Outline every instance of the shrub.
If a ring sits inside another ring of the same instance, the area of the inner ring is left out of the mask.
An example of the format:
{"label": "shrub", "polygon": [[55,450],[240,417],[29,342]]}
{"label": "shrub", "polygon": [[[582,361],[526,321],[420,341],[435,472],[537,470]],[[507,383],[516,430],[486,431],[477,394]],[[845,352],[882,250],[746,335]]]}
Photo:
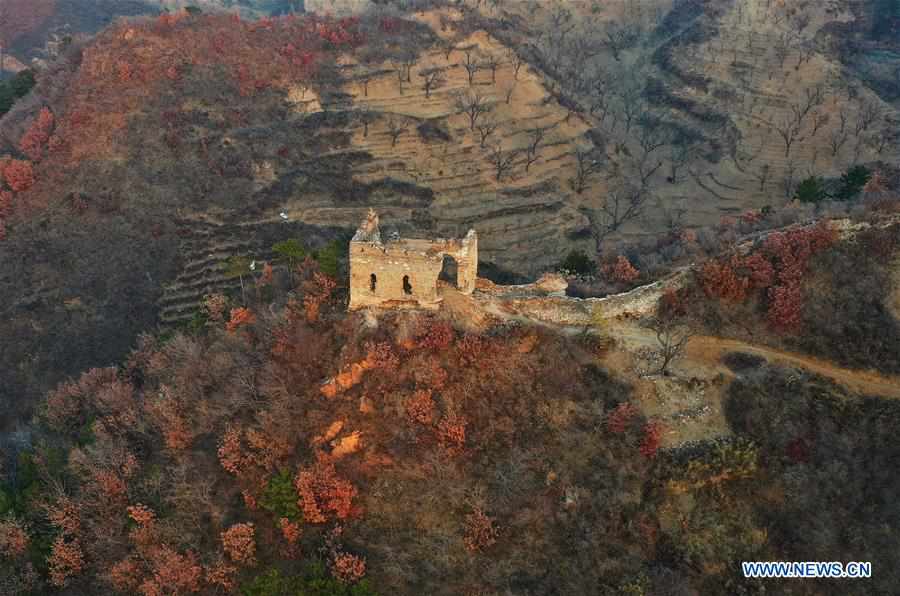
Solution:
{"label": "shrub", "polygon": [[584,251],[578,250],[572,250],[566,257],[557,267],[558,270],[565,271],[581,275],[593,275],[596,271],[596,265],[588,256]]}
{"label": "shrub", "polygon": [[352,585],[342,583],[336,579],[327,576],[325,566],[318,561],[307,566],[302,575],[285,576],[279,569],[272,568],[250,580],[241,587],[241,593],[245,596],[377,596],[377,592],[369,585],[368,581],[364,579]]}
{"label": "shrub", "polygon": [[794,198],[803,203],[817,203],[827,198],[827,193],[822,178],[815,176],[811,176],[800,183],[795,192]]}
{"label": "shrub", "polygon": [[844,201],[850,200],[856,198],[866,185],[871,177],[871,172],[864,166],[858,165],[849,169],[846,173],[841,176],[839,188],[835,195],[836,199]]}
{"label": "shrub", "polygon": [[271,477],[260,501],[262,508],[272,513],[279,518],[285,518],[293,522],[298,521],[302,519],[297,502],[297,494],[291,472],[284,470]]}

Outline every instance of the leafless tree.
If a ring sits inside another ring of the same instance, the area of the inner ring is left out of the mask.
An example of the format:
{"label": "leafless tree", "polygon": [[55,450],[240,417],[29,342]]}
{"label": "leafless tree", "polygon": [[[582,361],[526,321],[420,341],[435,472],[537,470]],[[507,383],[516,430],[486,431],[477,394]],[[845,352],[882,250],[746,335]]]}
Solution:
{"label": "leafless tree", "polygon": [[488,117],[483,119],[475,126],[480,138],[480,148],[485,148],[487,140],[497,128],[499,124],[495,118]]}
{"label": "leafless tree", "polygon": [[857,120],[855,126],[855,133],[858,138],[864,132],[868,131],[870,127],[882,117],[883,113],[881,108],[877,101],[866,98],[860,102],[860,108],[857,114]]}
{"label": "leafless tree", "polygon": [[504,89],[505,102],[508,106],[511,101],[511,97],[516,87],[515,82]]}
{"label": "leafless tree", "polygon": [[487,70],[491,70],[491,80],[492,84],[496,82],[496,70],[500,67],[501,63],[498,57],[493,54],[489,54],[487,58],[483,61],[481,67]]}
{"label": "leafless tree", "polygon": [[697,154],[698,150],[696,143],[687,140],[673,143],[670,147],[670,175],[667,180],[671,184],[676,184],[680,181],[679,174],[680,170],[693,161]]}
{"label": "leafless tree", "polygon": [[765,187],[771,173],[771,169],[769,164],[762,164],[758,170],[754,172],[753,177],[760,182],[759,191],[762,192],[765,190]]}
{"label": "leafless tree", "polygon": [[496,182],[500,182],[503,175],[510,171],[518,155],[518,151],[513,150],[509,151],[503,151],[502,146],[498,143],[492,151],[490,157],[495,169]]}
{"label": "leafless tree", "polygon": [[793,197],[796,185],[796,165],[791,159],[786,166],[785,173],[782,179],[782,189],[787,200]]}
{"label": "leafless tree", "polygon": [[577,194],[581,194],[585,190],[587,183],[591,176],[602,169],[605,158],[605,153],[591,148],[585,148],[577,147],[575,153],[577,164],[576,174],[572,180],[572,185],[573,189]]}
{"label": "leafless tree", "polygon": [[546,126],[542,127],[537,127],[526,131],[529,136],[529,141],[526,152],[525,172],[528,172],[531,165],[536,162],[539,158],[538,152],[541,144],[547,133],[553,127]]}
{"label": "leafless tree", "polygon": [[470,124],[470,130],[474,130],[479,117],[492,110],[493,107],[486,97],[476,92],[458,93],[455,100],[455,108],[468,116]]}
{"label": "leafless tree", "polygon": [[649,328],[655,332],[658,346],[656,353],[659,363],[658,374],[669,375],[668,368],[673,361],[680,357],[693,334],[689,326],[681,321],[667,317],[653,317],[648,323]]}
{"label": "leafless tree", "polygon": [[822,112],[815,110],[811,113],[813,127],[811,133],[811,137],[815,137],[818,131],[830,121],[830,114]]}
{"label": "leafless tree", "polygon": [[834,130],[830,136],[829,141],[829,146],[831,150],[832,157],[836,157],[848,139],[848,134],[839,130]]}
{"label": "leafless tree", "polygon": [[795,118],[787,116],[772,124],[774,129],[781,137],[784,143],[785,149],[785,158],[789,157],[791,148],[794,143],[804,141],[800,134],[800,128],[796,123]]}
{"label": "leafless tree", "polygon": [[622,26],[612,22],[608,27],[605,32],[604,46],[611,52],[614,59],[618,62],[621,58],[621,52],[632,42],[637,33],[629,26]]}
{"label": "leafless tree", "polygon": [[631,127],[637,117],[645,112],[645,103],[640,85],[637,81],[631,81],[621,86],[616,92],[620,103],[622,112],[626,125],[626,134],[630,132]]}
{"label": "leafless tree", "polygon": [[791,37],[786,33],[776,38],[773,48],[775,56],[779,63],[779,68],[783,69],[785,61],[791,49]]}
{"label": "leafless tree", "polygon": [[474,78],[480,66],[480,65],[475,52],[477,46],[467,46],[459,49],[464,52],[465,60],[462,64],[467,73],[468,79],[468,83],[471,87],[474,82]]}
{"label": "leafless tree", "polygon": [[420,72],[419,75],[423,80],[423,88],[426,94],[426,98],[430,98],[430,92],[444,83],[445,79],[444,75],[445,69],[441,67],[431,67]]}
{"label": "leafless tree", "polygon": [[456,49],[455,44],[452,40],[447,40],[442,43],[441,47],[444,54],[445,60],[449,62],[450,57],[453,51]]}
{"label": "leafless tree", "polygon": [[409,130],[409,119],[392,116],[389,117],[387,124],[387,133],[391,138],[391,147],[395,146],[397,141],[400,136]]}
{"label": "leafless tree", "polygon": [[626,185],[620,188],[610,190],[601,209],[603,220],[601,228],[606,234],[617,231],[625,223],[642,215],[648,193],[643,189]]}
{"label": "leafless tree", "polygon": [[507,57],[509,61],[513,68],[514,80],[518,80],[519,71],[525,62],[524,58],[516,51],[512,48],[509,48],[507,52]]}
{"label": "leafless tree", "polygon": [[364,138],[367,138],[368,134],[369,125],[374,122],[377,118],[377,113],[366,110],[362,110],[358,112],[358,116],[359,120],[363,123],[364,127]]}

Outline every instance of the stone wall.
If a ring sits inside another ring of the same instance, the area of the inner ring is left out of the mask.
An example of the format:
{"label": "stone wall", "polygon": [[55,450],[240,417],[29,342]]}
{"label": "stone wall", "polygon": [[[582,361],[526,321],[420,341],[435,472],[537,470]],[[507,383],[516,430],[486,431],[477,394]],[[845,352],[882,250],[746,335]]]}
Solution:
{"label": "stone wall", "polygon": [[438,282],[443,268],[445,255],[451,257],[456,261],[457,276],[456,285],[461,293],[470,294],[474,291],[477,272],[478,257],[477,236],[473,229],[463,240],[443,240],[395,239],[382,242],[380,234],[371,219],[360,228],[350,245],[350,300],[349,309],[353,310],[372,306],[390,308],[437,308],[442,300]]}

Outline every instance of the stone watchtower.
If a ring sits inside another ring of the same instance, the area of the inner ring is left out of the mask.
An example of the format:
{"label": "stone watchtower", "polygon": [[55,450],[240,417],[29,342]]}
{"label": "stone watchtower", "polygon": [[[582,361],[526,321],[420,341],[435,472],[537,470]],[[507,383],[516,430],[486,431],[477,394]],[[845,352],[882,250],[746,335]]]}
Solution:
{"label": "stone watchtower", "polygon": [[454,287],[465,295],[474,292],[478,264],[477,235],[473,228],[463,239],[403,239],[396,237],[382,240],[377,213],[371,209],[367,217],[358,229],[350,243],[349,257],[350,271],[350,310],[371,306],[389,308],[438,308],[442,300],[441,289],[446,286]]}

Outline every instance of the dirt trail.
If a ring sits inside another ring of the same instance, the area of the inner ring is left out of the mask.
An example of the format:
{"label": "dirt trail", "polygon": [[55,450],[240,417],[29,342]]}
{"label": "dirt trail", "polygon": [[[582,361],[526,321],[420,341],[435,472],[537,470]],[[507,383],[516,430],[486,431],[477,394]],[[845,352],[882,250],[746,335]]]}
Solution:
{"label": "dirt trail", "polygon": [[[828,361],[809,356],[736,340],[707,336],[694,336],[688,343],[685,354],[686,362],[697,361],[715,365],[724,368],[720,363],[722,355],[731,351],[738,351],[760,356],[771,362],[799,367],[828,378],[856,392],[900,399],[900,378],[882,375],[876,372],[851,369],[843,367]],[[621,325],[615,325],[611,331],[614,336],[628,343],[653,346],[657,343],[654,334],[635,325]]]}

